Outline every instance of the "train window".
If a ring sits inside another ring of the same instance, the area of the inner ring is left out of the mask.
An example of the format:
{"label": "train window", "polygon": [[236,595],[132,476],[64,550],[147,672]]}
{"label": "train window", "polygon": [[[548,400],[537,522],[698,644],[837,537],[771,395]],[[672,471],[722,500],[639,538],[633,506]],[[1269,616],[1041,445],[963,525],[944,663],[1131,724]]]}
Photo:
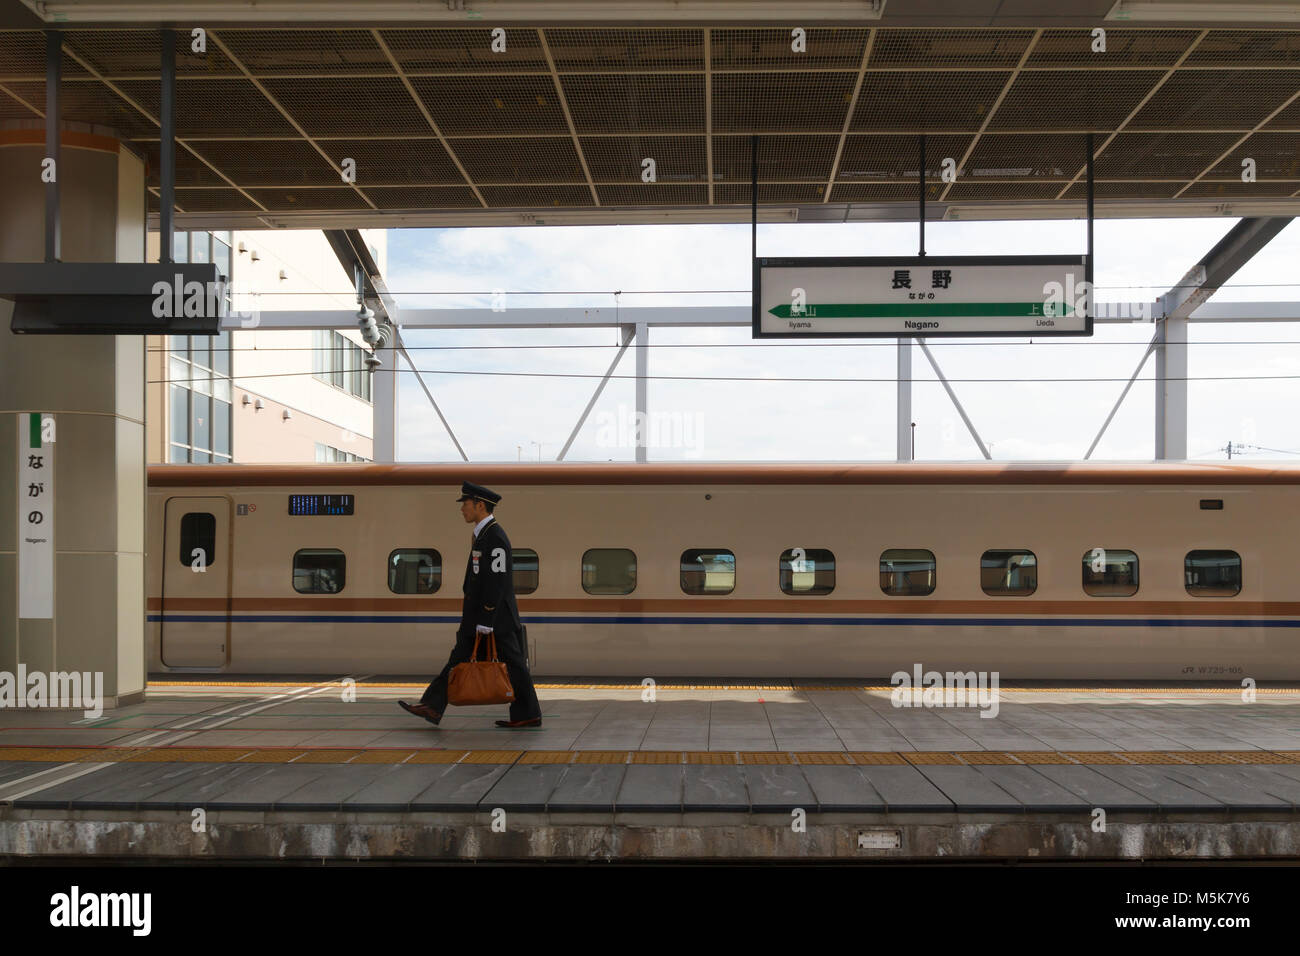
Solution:
{"label": "train window", "polygon": [[440,588],[442,572],[440,552],[433,549],[396,549],[390,553],[388,560],[388,587],[393,593],[406,594],[433,594]]}
{"label": "train window", "polygon": [[1242,570],[1240,554],[1230,550],[1193,550],[1185,556],[1185,585],[1188,593],[1197,596],[1234,596],[1241,591]]}
{"label": "train window", "polygon": [[582,586],[588,594],[630,594],[636,586],[636,556],[630,549],[590,549],[584,553],[582,561]]}
{"label": "train window", "polygon": [[807,548],[796,548],[783,551],[779,560],[779,586],[783,592],[796,595],[811,594],[815,595],[831,593],[835,585],[835,561],[833,553],[827,549]]}
{"label": "train window", "polygon": [[343,552],[337,549],[302,549],[294,553],[293,564],[293,588],[300,593],[336,593],[342,591],[345,585],[345,570],[346,560]]}
{"label": "train window", "polygon": [[1095,548],[1085,553],[1082,558],[1083,590],[1091,596],[1130,596],[1137,593],[1139,585],[1138,569],[1139,565],[1138,558],[1134,551],[1123,549]]}
{"label": "train window", "polygon": [[1007,595],[1024,596],[1033,594],[1036,589],[1037,568],[1035,553],[1025,550],[990,550],[983,553],[980,566],[981,586],[986,594],[1001,596]]}
{"label": "train window", "polygon": [[212,513],[188,513],[182,516],[180,524],[180,563],[187,567],[196,567],[195,561],[201,561],[203,566],[211,566],[215,560],[216,519]]}
{"label": "train window", "polygon": [[733,552],[723,549],[691,549],[683,552],[680,561],[680,582],[683,592],[690,594],[726,594],[734,590],[736,577],[735,557]]}
{"label": "train window", "polygon": [[536,591],[539,585],[539,559],[536,551],[529,549],[512,549],[512,564],[514,588],[516,595],[527,594]]}
{"label": "train window", "polygon": [[880,558],[880,585],[883,592],[889,595],[908,596],[927,595],[934,591],[936,584],[936,561],[933,552],[923,549],[891,549],[883,551]]}

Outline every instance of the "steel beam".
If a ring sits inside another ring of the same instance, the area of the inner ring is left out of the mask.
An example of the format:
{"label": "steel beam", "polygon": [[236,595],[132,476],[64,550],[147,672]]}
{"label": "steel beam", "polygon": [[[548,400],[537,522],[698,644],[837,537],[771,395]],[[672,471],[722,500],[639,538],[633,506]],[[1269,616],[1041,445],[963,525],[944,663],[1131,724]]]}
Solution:
{"label": "steel beam", "polygon": [[897,359],[896,446],[896,457],[899,462],[913,460],[911,429],[912,403],[912,385],[911,338],[899,338],[897,344]]}
{"label": "steel beam", "polygon": [[1183,460],[1187,459],[1188,371],[1187,343],[1189,319],[1211,296],[1292,221],[1289,217],[1241,219],[1169,292],[1157,299],[1154,313],[1157,326],[1154,341],[1156,364],[1154,440],[1156,460]]}
{"label": "steel beam", "polygon": [[562,461],[582,428],[590,412],[601,395],[611,376],[635,336],[635,326],[624,326],[622,344],[597,386],[569,436],[556,458],[557,461]]}
{"label": "steel beam", "polygon": [[649,325],[644,322],[635,324],[636,355],[636,462],[643,463],[647,461],[648,422],[648,368],[649,346]]}
{"label": "steel beam", "polygon": [[950,384],[942,372],[936,360],[930,352],[923,339],[917,338],[917,343],[931,365],[957,411],[983,456],[987,460],[991,460],[991,455],[966,413]]}

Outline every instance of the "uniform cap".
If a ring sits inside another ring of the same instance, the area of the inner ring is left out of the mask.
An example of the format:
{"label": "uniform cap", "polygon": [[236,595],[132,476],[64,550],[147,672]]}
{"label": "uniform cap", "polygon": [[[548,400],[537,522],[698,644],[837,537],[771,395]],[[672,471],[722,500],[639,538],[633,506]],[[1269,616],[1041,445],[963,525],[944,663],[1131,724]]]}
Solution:
{"label": "uniform cap", "polygon": [[461,496],[457,501],[463,501],[467,499],[476,499],[495,504],[500,502],[502,496],[482,486],[467,481],[462,483]]}

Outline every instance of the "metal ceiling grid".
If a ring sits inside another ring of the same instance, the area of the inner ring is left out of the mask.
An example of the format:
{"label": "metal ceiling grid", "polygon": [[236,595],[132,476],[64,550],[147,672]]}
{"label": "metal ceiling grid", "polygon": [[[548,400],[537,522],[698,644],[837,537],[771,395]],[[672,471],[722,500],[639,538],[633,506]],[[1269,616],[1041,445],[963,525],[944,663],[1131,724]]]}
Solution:
{"label": "metal ceiling grid", "polygon": [[22,84],[17,84],[0,82],[0,122],[35,120],[38,118],[26,96],[30,93],[21,89]]}
{"label": "metal ceiling grid", "polygon": [[[824,183],[828,180],[839,139],[839,135],[813,135],[793,134],[761,137],[758,146],[758,178],[761,183],[797,183],[810,181]],[[751,136],[714,136],[714,176],[717,181],[750,184],[752,164]]]}
{"label": "metal ceiling grid", "polygon": [[[645,134],[681,133],[705,133],[704,112],[704,74],[561,74],[560,81],[578,135],[608,134],[621,132]],[[717,106],[714,102],[714,129],[718,128]]]}
{"label": "metal ceiling grid", "polygon": [[712,78],[712,123],[714,132],[757,132],[761,133],[824,132],[839,133],[842,129],[857,78],[856,72],[788,72],[784,73],[715,73]]}
{"label": "metal ceiling grid", "polygon": [[397,78],[373,77],[331,77],[313,79],[306,83],[292,79],[266,79],[261,81],[267,90],[308,134],[344,136],[426,134],[430,132],[429,126],[403,84]]}
{"label": "metal ceiling grid", "polygon": [[1236,143],[1240,136],[1235,133],[1139,133],[1121,132],[1095,161],[1095,175],[1098,180],[1178,180],[1185,185]]}
{"label": "metal ceiling grid", "polygon": [[[158,31],[138,30],[96,30],[92,31],[66,31],[63,38],[66,47],[89,64],[94,71],[110,79],[152,79],[157,86],[161,60],[160,36]],[[178,31],[175,52],[177,77],[202,76],[239,76],[238,68],[213,44],[207,42],[205,52],[195,52],[189,31]],[[43,58],[36,71],[37,77],[44,78]]]}
{"label": "metal ceiling grid", "polygon": [[544,73],[548,70],[536,29],[505,28],[505,48],[499,52],[493,52],[491,27],[457,29],[386,29],[378,31],[381,38],[391,51],[400,69],[410,76],[419,74]]}
{"label": "metal ceiling grid", "polygon": [[[175,183],[178,187],[185,186],[223,187],[227,185],[216,173],[187,150],[177,149],[175,153]],[[129,145],[142,154],[146,161],[146,182],[149,187],[157,187],[159,183],[161,162],[159,142],[134,142]],[[240,149],[244,149],[244,144],[237,144]]]}
{"label": "metal ceiling grid", "polygon": [[589,207],[595,205],[590,189],[585,185],[519,186],[479,186],[482,194],[490,207],[519,208]]}
{"label": "metal ceiling grid", "polygon": [[548,184],[585,184],[584,174],[570,137],[530,137],[526,151],[513,148],[511,140],[496,138],[454,139],[449,142],[472,180],[479,185],[489,184],[500,185],[527,183]]}
{"label": "metal ceiling grid", "polygon": [[1295,101],[1286,107],[1263,125],[1262,129],[1275,130],[1300,131],[1300,101]]}
{"label": "metal ceiling grid", "polygon": [[980,182],[967,179],[954,183],[948,193],[948,202],[1022,201],[1055,199],[1067,179],[1058,181]]}
{"label": "metal ceiling grid", "polygon": [[805,32],[802,52],[795,52],[794,46],[796,41],[791,29],[714,29],[710,35],[711,69],[714,73],[737,72],[769,72],[824,70],[832,71],[843,70],[858,71],[871,31],[863,29],[809,28]]}
{"label": "metal ceiling grid", "polygon": [[[295,131],[291,123],[246,79],[178,79],[176,85],[176,136],[182,140],[192,136],[229,136],[232,129],[257,135],[295,136]],[[160,115],[160,88],[157,80],[120,80],[113,84],[155,118]],[[139,129],[130,130],[128,135],[158,137],[159,126],[137,115]],[[64,119],[73,119],[65,110]],[[106,95],[115,96],[105,88]]]}
{"label": "metal ceiling grid", "polygon": [[867,66],[870,70],[889,68],[908,70],[960,70],[981,69],[1008,70],[1016,66],[1033,36],[1034,30],[970,29],[961,30],[937,29],[933,30],[881,30],[878,34]]}
{"label": "metal ceiling grid", "polygon": [[[918,200],[918,187],[916,183],[881,184],[877,183],[845,183],[835,182],[831,199],[837,202],[902,202],[916,204]],[[933,198],[937,198],[939,190],[937,185],[928,188],[933,194]]]}
{"label": "metal ceiling grid", "polygon": [[616,72],[703,72],[705,67],[704,52],[704,31],[697,29],[546,29],[545,36],[558,72],[565,73]]}
{"label": "metal ceiling grid", "polygon": [[850,129],[856,132],[882,131],[951,133],[955,131],[977,132],[1005,86],[1011,72],[962,71],[958,72],[869,72],[865,76]]}
{"label": "metal ceiling grid", "polygon": [[[1119,200],[1165,200],[1172,199],[1176,192],[1182,188],[1183,182],[1101,181],[1094,183],[1094,198],[1100,200],[1110,199]],[[1085,182],[1075,182],[1065,192],[1063,198],[1068,201],[1085,202],[1087,194]]]}
{"label": "metal ceiling grid", "polygon": [[395,74],[391,63],[368,30],[331,30],[311,29],[278,31],[223,29],[219,33],[221,40],[248,71],[259,77],[291,74],[334,77],[352,74]]}
{"label": "metal ceiling grid", "polygon": [[246,187],[246,191],[258,202],[271,211],[316,210],[333,210],[346,209],[365,210],[373,208],[358,191],[346,185],[338,187],[308,188],[301,189],[287,188],[256,188]]}
{"label": "metal ceiling grid", "polygon": [[708,190],[705,184],[696,185],[663,183],[641,183],[636,185],[597,185],[596,189],[600,204],[604,206],[654,206],[677,205],[703,205],[708,203]]}
{"label": "metal ceiling grid", "polygon": [[[60,113],[63,120],[95,124],[110,127],[127,137],[156,134],[157,128],[151,121],[101,83],[92,79],[85,80],[73,79],[61,85]],[[42,82],[38,101],[33,103],[44,111],[45,97]]]}
{"label": "metal ceiling grid", "polygon": [[[10,78],[43,79],[45,71],[46,39],[42,33],[35,31],[0,31],[0,83]],[[67,55],[65,51],[61,68],[64,78],[89,75],[85,69]]]}
{"label": "metal ceiling grid", "polygon": [[1116,70],[1096,71],[1021,71],[989,126],[994,131],[1070,130],[1083,132],[1115,130],[1161,78],[1163,74],[1153,71]]}
{"label": "metal ceiling grid", "polygon": [[482,209],[482,204],[469,186],[404,186],[396,187],[368,186],[365,191],[369,199],[381,210],[440,209]]}
{"label": "metal ceiling grid", "polygon": [[444,136],[546,134],[567,135],[568,128],[551,79],[546,76],[486,76],[412,77],[410,81],[421,101]]}
{"label": "metal ceiling grid", "polygon": [[[658,183],[707,183],[706,141],[704,136],[659,137],[651,136],[626,136],[592,137],[581,137],[581,145],[594,181],[603,184],[642,183],[644,159],[654,159],[655,178]],[[715,179],[717,167],[717,147],[715,139]],[[581,170],[573,181],[581,181]]]}
{"label": "metal ceiling grid", "polygon": [[1238,67],[1243,68],[1300,67],[1300,31],[1286,31],[1212,30],[1187,60],[1187,66],[1210,66],[1220,68]]}
{"label": "metal ceiling grid", "polygon": [[[767,183],[760,183],[758,190],[758,201],[760,205],[766,204],[819,203],[823,201],[825,190],[825,184]],[[752,205],[752,188],[750,183],[744,184],[720,184],[715,186],[715,205]]]}
{"label": "metal ceiling grid", "polygon": [[[876,135],[852,134],[847,137],[837,174],[833,197],[841,198],[840,182],[880,181],[884,182],[901,181],[919,182],[920,156],[919,137],[915,135]],[[926,174],[928,179],[939,183],[945,158],[952,158],[955,166],[960,160],[973,138],[969,135],[927,135],[926,150]]]}
{"label": "metal ceiling grid", "polygon": [[45,82],[5,80],[0,86],[7,95],[0,96],[0,109],[12,110],[12,117],[18,119],[37,119],[44,115],[45,91]]}
{"label": "metal ceiling grid", "polygon": [[317,144],[328,153],[336,169],[341,169],[343,159],[350,158],[356,162],[357,181],[368,190],[375,184],[384,185],[422,184],[431,185],[464,185],[465,180],[438,139],[430,135],[416,138],[411,137],[382,139],[320,139]]}
{"label": "metal ceiling grid", "polygon": [[[942,200],[975,203],[1081,197],[1082,133],[1096,131],[1098,199],[1231,199],[1299,196],[1300,31],[1106,28],[1106,52],[1094,53],[1087,28],[811,28],[805,53],[794,53],[788,28],[666,28],[508,28],[505,51],[493,52],[491,28],[223,29],[210,33],[206,54],[192,53],[187,31],[177,30],[177,179],[182,209],[295,211],[305,209],[462,209],[613,205],[730,205],[749,202],[750,133],[760,132],[760,203],[914,202],[917,132],[928,132],[927,167]],[[146,154],[156,182],[159,48],[157,31],[93,29],[65,33],[63,119],[114,127]],[[0,31],[0,121],[36,119],[43,107],[44,36],[37,31]],[[358,189],[340,183],[334,166],[349,155],[358,161]],[[939,165],[946,156],[964,162],[958,184],[940,183]],[[1240,159],[1254,152],[1258,182],[1240,184]],[[641,183],[641,161],[655,158],[657,183]]]}
{"label": "metal ceiling grid", "polygon": [[1025,65],[1030,69],[1056,68],[1097,69],[1138,69],[1145,68],[1166,69],[1174,65],[1199,34],[1199,30],[1128,30],[1105,27],[1105,51],[1094,51],[1095,40],[1090,30],[1046,29]]}
{"label": "metal ceiling grid", "polygon": [[1055,181],[1062,185],[1069,182],[1080,164],[1087,163],[1086,136],[1076,133],[1066,134],[1058,133],[1022,134],[990,133],[980,138],[961,172],[961,179],[967,181]]}
{"label": "metal ceiling grid", "polygon": [[1129,129],[1251,130],[1300,88],[1300,70],[1180,70],[1173,75],[1128,125]]}
{"label": "metal ceiling grid", "polygon": [[[240,211],[260,211],[258,205],[233,188],[176,188],[176,205],[185,212],[212,212],[229,210]],[[149,193],[153,198],[151,209],[157,211],[156,193]]]}
{"label": "metal ceiling grid", "polygon": [[[300,140],[274,140],[270,141],[210,141],[194,144],[206,160],[244,187],[288,186],[292,185],[339,186],[342,182],[339,168],[333,168],[307,142]],[[182,150],[177,150],[178,186],[183,154],[188,165],[204,167]],[[358,174],[363,180],[365,171],[359,168]],[[157,143],[150,145],[157,156]],[[152,183],[157,184],[156,170]]]}
{"label": "metal ceiling grid", "polygon": [[1263,196],[1280,198],[1290,196],[1300,188],[1300,181],[1274,181],[1262,180],[1252,183],[1244,183],[1239,179],[1232,181],[1200,181],[1192,184],[1180,194],[1180,198],[1237,199]]}
{"label": "metal ceiling grid", "polygon": [[[1255,164],[1255,174],[1259,180],[1272,180],[1283,179],[1300,181],[1300,133],[1257,132],[1237,147],[1203,178],[1207,180],[1228,179],[1240,181],[1243,173],[1242,161],[1247,158],[1253,159]],[[1300,182],[1296,182],[1294,188],[1300,188]]]}

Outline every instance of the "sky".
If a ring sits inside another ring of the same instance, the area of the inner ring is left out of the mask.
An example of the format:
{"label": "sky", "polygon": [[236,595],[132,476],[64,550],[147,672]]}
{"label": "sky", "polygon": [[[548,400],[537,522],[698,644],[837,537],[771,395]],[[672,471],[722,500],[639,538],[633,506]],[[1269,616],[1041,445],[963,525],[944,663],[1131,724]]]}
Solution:
{"label": "sky", "polygon": [[[650,461],[895,461],[896,348],[894,339],[752,340],[749,327],[652,330],[649,360]],[[492,290],[505,289],[504,308],[553,306],[749,305],[751,230],[749,224],[390,230],[387,281],[401,308],[491,308]],[[406,328],[401,336],[471,461],[555,460],[618,348],[616,329],[432,330]],[[1092,338],[931,339],[928,346],[995,460],[1082,460],[1153,336],[1152,323],[1098,324]],[[1300,462],[1300,330],[1295,323],[1191,323],[1188,372],[1189,382],[1188,458],[1224,461],[1229,441],[1257,447],[1233,458]],[[1095,280],[1098,300],[1150,301],[1167,291],[1238,219],[1097,220]],[[926,223],[926,252],[931,255],[1079,254],[1087,247],[1084,221]],[[759,256],[916,255],[916,223],[814,224],[760,224]],[[635,357],[629,348],[565,457],[567,461],[634,461]],[[913,347],[913,415],[917,461],[981,460],[982,456],[923,353]],[[1293,222],[1213,296],[1211,302],[1295,300],[1300,288],[1300,223]],[[1154,455],[1154,393],[1152,356],[1092,455],[1092,460],[1150,461]],[[414,375],[406,371],[399,380],[399,461],[459,461],[460,457]],[[728,375],[764,381],[710,381]],[[961,382],[978,378],[1040,381]],[[483,373],[550,373],[551,377]]]}

